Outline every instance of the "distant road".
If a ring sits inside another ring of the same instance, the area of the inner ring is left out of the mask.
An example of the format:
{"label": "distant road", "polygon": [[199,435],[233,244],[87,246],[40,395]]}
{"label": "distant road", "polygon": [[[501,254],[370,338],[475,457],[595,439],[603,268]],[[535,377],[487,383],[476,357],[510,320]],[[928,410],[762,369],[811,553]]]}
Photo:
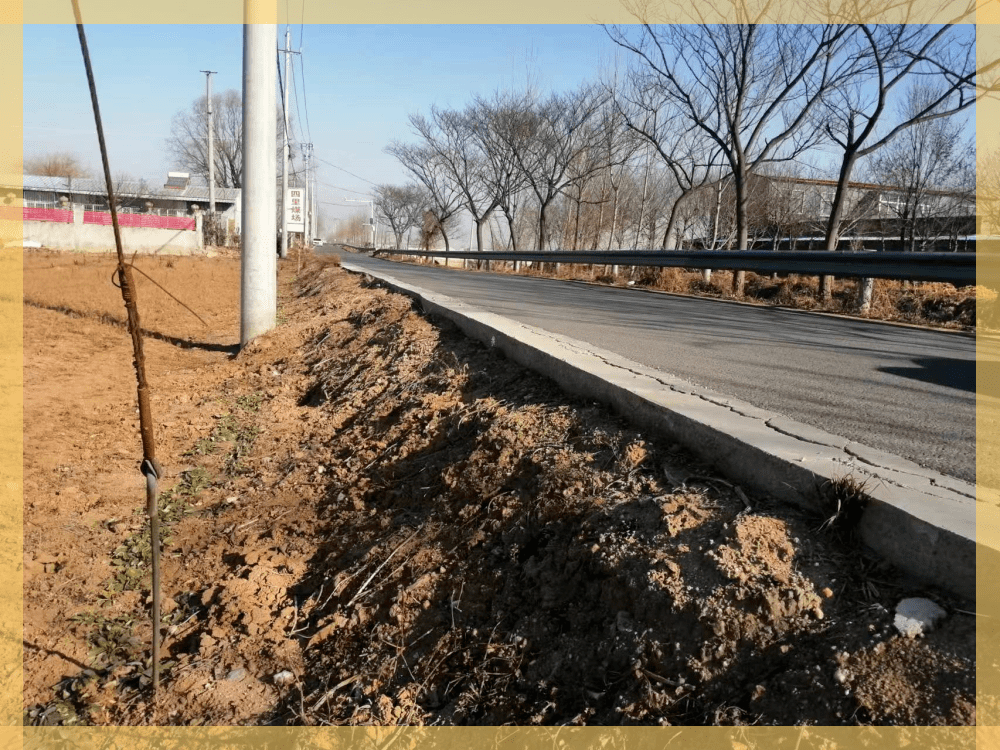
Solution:
{"label": "distant road", "polygon": [[[976,342],[973,336],[704,299],[658,294],[572,282],[447,269],[392,262],[351,253],[351,262],[393,275],[400,280],[546,330],[579,339],[718,392],[861,443],[909,459],[947,475],[975,483],[976,450]],[[990,373],[1000,373],[1000,341],[981,342],[980,353]]]}

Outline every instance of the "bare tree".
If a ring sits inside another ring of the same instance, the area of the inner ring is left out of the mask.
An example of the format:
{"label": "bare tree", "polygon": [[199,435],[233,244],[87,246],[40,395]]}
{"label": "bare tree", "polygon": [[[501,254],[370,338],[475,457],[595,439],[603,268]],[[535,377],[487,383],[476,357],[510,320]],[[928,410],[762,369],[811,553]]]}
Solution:
{"label": "bare tree", "polygon": [[415,184],[403,185],[405,186],[380,185],[375,188],[374,203],[377,216],[385,221],[395,236],[395,248],[400,249],[403,235],[410,229],[421,225],[427,201],[425,191]]}
{"label": "bare tree", "polygon": [[[969,200],[969,176],[972,171],[971,156],[974,152],[974,143],[961,137],[964,123],[951,119],[926,120],[909,127],[876,154],[870,168],[875,181],[887,187],[887,207],[895,218],[903,250],[914,251],[925,248],[927,242],[940,236],[943,229],[947,235],[952,233],[947,220],[961,213],[962,203]],[[912,87],[902,108],[900,119],[907,120],[926,108],[928,103],[939,100],[941,90],[918,84]]]}
{"label": "bare tree", "polygon": [[564,94],[553,94],[545,101],[535,105],[521,121],[516,144],[510,143],[514,159],[538,202],[538,226],[537,249],[544,250],[549,238],[546,225],[546,211],[553,201],[570,186],[599,168],[601,162],[593,161],[590,168],[571,169],[571,165],[581,160],[588,151],[595,151],[597,130],[590,123],[601,107],[605,96],[594,87],[584,86],[576,91]]}
{"label": "bare tree", "polygon": [[660,161],[665,164],[673,175],[677,188],[667,214],[668,218],[661,245],[664,250],[673,248],[676,241],[675,230],[682,202],[694,191],[717,178],[716,172],[721,164],[722,152],[707,134],[684,117],[684,110],[677,105],[669,88],[665,88],[655,72],[646,67],[635,66],[628,73],[625,89],[617,92],[614,100],[616,109],[626,127],[640,140],[651,145]]}
{"label": "bare tree", "polygon": [[463,194],[450,175],[450,170],[436,150],[428,145],[403,144],[395,142],[385,148],[385,152],[395,156],[400,162],[426,190],[429,201],[428,211],[433,215],[436,228],[434,232],[440,232],[444,240],[446,253],[451,249],[448,235],[449,221],[461,210],[463,203]]}
{"label": "bare tree", "polygon": [[[217,185],[224,187],[242,187],[242,98],[237,90],[229,90],[213,95],[213,114],[215,177]],[[191,173],[208,177],[208,128],[207,99],[203,96],[196,100],[189,109],[175,114],[167,142],[168,149],[179,165]]]}
{"label": "bare tree", "polygon": [[[849,53],[855,60],[853,73],[827,92],[822,109],[826,134],[842,153],[837,186],[826,227],[825,249],[834,250],[838,245],[850,178],[858,161],[882,148],[908,129],[938,118],[948,117],[970,106],[976,99],[975,35],[969,29],[947,25],[935,27],[915,24],[878,25],[861,24],[851,27]],[[878,128],[901,84],[916,77],[936,80],[935,97],[923,98],[921,107],[907,109],[894,125],[880,133]],[[827,300],[832,292],[832,276],[822,276],[820,296]]]}
{"label": "bare tree", "polygon": [[732,175],[716,172],[712,180],[699,188],[687,199],[691,202],[691,222],[695,236],[699,238],[702,248],[708,250],[721,250],[732,246],[737,236],[734,207],[735,199]]}
{"label": "bare tree", "polygon": [[75,178],[89,177],[89,171],[83,165],[77,155],[69,152],[57,152],[31,158],[25,160],[23,166],[24,173],[30,175]]}
{"label": "bare tree", "polygon": [[369,218],[364,211],[358,211],[353,214],[339,223],[337,235],[339,239],[349,243],[360,245],[368,239],[371,231],[369,223]]}
{"label": "bare tree", "polygon": [[492,212],[500,202],[487,175],[490,165],[481,148],[481,139],[477,138],[475,131],[479,124],[473,114],[468,110],[461,112],[432,107],[430,119],[417,115],[410,115],[410,122],[415,132],[421,136],[425,145],[436,153],[440,163],[461,197],[463,208],[471,214],[476,227],[477,250],[483,251],[483,227]]}
{"label": "bare tree", "polygon": [[[242,148],[242,97],[239,91],[232,89],[213,95],[213,115],[215,176],[216,186],[238,188],[242,186],[243,157]],[[170,135],[166,141],[168,151],[183,169],[208,179],[208,114],[206,97],[202,96],[194,101],[190,108],[176,113],[172,121]],[[282,148],[281,136],[285,121],[279,106],[276,112],[276,133],[277,173],[280,176]]]}
{"label": "bare tree", "polygon": [[468,113],[472,123],[471,131],[485,159],[483,178],[507,220],[509,235],[512,251],[516,252],[518,248],[517,217],[522,202],[521,197],[528,184],[525,174],[518,166],[517,154],[524,153],[533,130],[533,112],[530,94],[497,93],[490,99],[477,97]]}
{"label": "bare tree", "polygon": [[[636,62],[656,84],[663,97],[670,100],[680,111],[684,119],[714,143],[728,164],[733,177],[738,247],[746,247],[748,237],[747,214],[747,177],[763,163],[792,159],[817,143],[817,130],[811,114],[826,90],[845,76],[850,62],[838,54],[848,30],[847,25],[790,26],[745,24],[654,27],[643,23],[636,38],[621,27],[604,27],[613,41],[636,55]],[[744,272],[734,273],[734,293],[742,293]]]}
{"label": "bare tree", "polygon": [[605,150],[605,145],[608,123],[596,121],[586,127],[593,132],[584,138],[589,145],[578,153],[570,162],[567,172],[567,187],[564,194],[569,204],[563,245],[575,250],[579,249],[584,205],[589,209],[599,205],[602,210],[605,199],[603,185],[600,194],[594,196],[588,189],[598,174],[605,174],[620,151],[616,154],[615,150]]}

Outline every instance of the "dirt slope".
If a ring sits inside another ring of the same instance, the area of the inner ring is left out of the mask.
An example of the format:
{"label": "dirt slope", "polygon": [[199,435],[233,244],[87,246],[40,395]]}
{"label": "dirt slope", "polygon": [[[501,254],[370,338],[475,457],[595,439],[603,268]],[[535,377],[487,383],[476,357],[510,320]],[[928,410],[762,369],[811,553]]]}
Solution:
{"label": "dirt slope", "polygon": [[157,712],[148,703],[148,536],[144,536],[134,395],[128,339],[113,322],[122,305],[98,280],[110,276],[110,261],[33,253],[26,257],[25,720],[35,723],[314,724],[853,724],[963,724],[975,722],[975,622],[957,603],[935,596],[950,612],[941,628],[921,639],[902,639],[892,627],[892,609],[901,597],[920,593],[860,554],[847,532],[733,487],[674,445],[640,434],[595,405],[567,398],[554,385],[415,312],[409,299],[370,285],[330,264],[312,263],[293,281],[294,265],[282,266],[281,325],[232,359],[239,266],[233,259],[150,261],[143,267],[208,319],[212,333],[149,287],[143,293],[162,460],[172,471],[162,503],[168,520],[165,575],[168,667]]}

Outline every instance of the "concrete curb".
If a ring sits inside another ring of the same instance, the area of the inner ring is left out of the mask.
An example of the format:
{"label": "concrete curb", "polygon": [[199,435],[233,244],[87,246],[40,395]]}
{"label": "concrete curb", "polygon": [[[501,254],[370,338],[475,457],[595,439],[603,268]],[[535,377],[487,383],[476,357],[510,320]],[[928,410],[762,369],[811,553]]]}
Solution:
{"label": "concrete curb", "polygon": [[[343,269],[372,277],[420,301],[425,312],[451,320],[466,334],[502,351],[507,357],[556,381],[564,390],[605,403],[634,424],[676,440],[743,486],[802,506],[815,505],[821,485],[849,476],[864,484],[869,503],[860,522],[861,539],[873,551],[915,579],[972,601],[976,596],[976,486],[926,469],[916,464],[721,395],[588,344],[529,326],[341,260]],[[1000,551],[980,548],[980,554],[1000,563]]]}

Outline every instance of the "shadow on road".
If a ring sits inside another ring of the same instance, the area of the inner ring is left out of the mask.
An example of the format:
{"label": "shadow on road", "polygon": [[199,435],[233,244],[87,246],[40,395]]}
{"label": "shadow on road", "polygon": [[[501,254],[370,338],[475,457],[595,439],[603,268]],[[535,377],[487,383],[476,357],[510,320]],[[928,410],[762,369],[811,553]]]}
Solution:
{"label": "shadow on road", "polygon": [[[927,357],[913,359],[914,367],[880,367],[877,371],[898,376],[917,380],[939,386],[949,387],[968,392],[976,392],[976,362],[972,360],[962,360],[946,358]],[[997,363],[987,363],[995,369]]]}

